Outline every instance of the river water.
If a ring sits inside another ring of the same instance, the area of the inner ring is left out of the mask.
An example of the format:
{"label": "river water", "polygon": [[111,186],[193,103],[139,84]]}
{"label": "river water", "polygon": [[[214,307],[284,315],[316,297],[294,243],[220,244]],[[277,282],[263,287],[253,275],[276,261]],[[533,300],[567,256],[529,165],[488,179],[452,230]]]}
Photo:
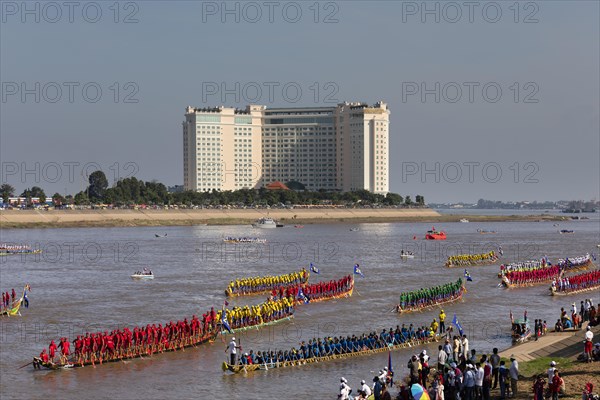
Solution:
{"label": "river water", "polygon": [[[237,277],[287,273],[313,262],[322,270],[320,275],[311,274],[311,281],[337,279],[352,272],[354,263],[360,263],[365,278],[357,277],[354,295],[348,299],[306,305],[298,309],[293,320],[259,330],[236,334],[245,350],[287,349],[313,337],[355,334],[388,328],[404,323],[429,324],[438,311],[401,315],[391,312],[400,292],[449,282],[462,276],[463,270],[443,268],[444,260],[451,254],[494,250],[502,245],[505,261],[522,261],[547,255],[550,259],[599,252],[600,226],[597,213],[589,221],[547,222],[448,223],[435,226],[448,232],[447,242],[421,240],[430,224],[416,223],[307,225],[302,229],[257,230],[247,226],[154,227],[2,230],[1,242],[29,243],[45,251],[40,255],[0,257],[0,290],[20,289],[26,283],[31,284],[30,308],[23,310],[22,317],[0,319],[0,397],[7,398],[189,399],[194,398],[237,399],[335,399],[340,376],[346,377],[355,391],[361,379],[371,380],[375,372],[387,365],[387,353],[310,365],[242,374],[223,373],[220,367],[225,358],[225,343],[220,339],[194,349],[137,360],[66,371],[34,371],[31,366],[18,370],[53,339],[101,330],[188,318],[223,304],[223,291],[230,279]],[[471,347],[488,353],[494,346],[503,349],[510,346],[509,310],[519,317],[526,308],[530,319],[543,318],[552,326],[562,306],[566,307],[581,297],[550,297],[546,286],[508,291],[497,287],[498,266],[470,267],[472,278],[463,302],[445,306],[448,323],[456,313],[470,339]],[[224,245],[223,236],[257,236],[269,240],[265,245]],[[416,349],[393,351],[393,364],[397,374],[405,375],[407,359]],[[128,275],[147,266],[154,271],[156,279],[146,282],[134,282]],[[261,302],[261,297],[236,298],[230,306]],[[401,261],[397,255],[402,248],[415,252],[414,260]],[[574,235],[559,235],[558,229],[574,229]],[[478,229],[498,232],[486,235],[477,233]],[[596,304],[600,298],[595,292],[591,296]],[[156,239],[155,233],[168,235]]]}

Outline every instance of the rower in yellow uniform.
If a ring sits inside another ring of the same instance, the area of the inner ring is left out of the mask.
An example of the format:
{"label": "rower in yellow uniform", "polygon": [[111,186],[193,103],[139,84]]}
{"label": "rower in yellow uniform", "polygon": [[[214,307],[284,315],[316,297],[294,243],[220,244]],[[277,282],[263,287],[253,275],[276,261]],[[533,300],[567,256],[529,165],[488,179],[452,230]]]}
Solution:
{"label": "rower in yellow uniform", "polygon": [[445,332],[445,322],[446,314],[445,314],[443,309],[441,309],[439,315],[439,330],[440,334],[446,333]]}

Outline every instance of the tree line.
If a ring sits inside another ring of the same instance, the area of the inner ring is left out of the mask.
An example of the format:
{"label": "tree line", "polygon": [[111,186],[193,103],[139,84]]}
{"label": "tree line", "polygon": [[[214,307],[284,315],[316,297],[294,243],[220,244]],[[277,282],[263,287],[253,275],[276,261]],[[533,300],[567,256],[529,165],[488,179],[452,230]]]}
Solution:
{"label": "tree line", "polygon": [[[396,206],[425,206],[424,196],[416,195],[414,201],[410,195],[404,196],[395,193],[378,194],[365,190],[361,190],[350,192],[341,192],[294,190],[243,189],[234,191],[216,191],[204,192],[186,191],[174,193],[169,193],[165,185],[156,181],[146,182],[133,177],[121,179],[113,187],[109,187],[107,178],[102,171],[95,171],[89,177],[89,184],[86,189],[74,195],[64,196],[56,192],[52,197],[53,204],[57,206],[72,204],[79,205],[102,204],[110,204],[118,206],[141,204],[152,205],[168,205],[182,204],[192,206],[208,206],[229,205],[240,206],[269,205],[292,205],[296,204],[311,205],[327,204],[338,205],[354,204]],[[30,206],[30,198],[39,197],[42,204],[46,201],[46,196],[41,188],[35,186],[26,190],[20,195],[27,198]],[[0,190],[5,204],[9,197],[14,197],[15,190],[10,184],[2,184]],[[298,182],[288,182],[288,187],[298,187]]]}

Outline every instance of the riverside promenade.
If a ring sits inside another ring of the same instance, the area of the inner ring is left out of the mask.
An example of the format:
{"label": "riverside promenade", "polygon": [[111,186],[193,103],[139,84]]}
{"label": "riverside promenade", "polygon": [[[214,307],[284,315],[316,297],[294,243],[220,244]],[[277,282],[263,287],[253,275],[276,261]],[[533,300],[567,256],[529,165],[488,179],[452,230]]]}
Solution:
{"label": "riverside promenade", "polygon": [[[583,328],[575,331],[559,332],[550,332],[546,335],[541,337],[536,341],[533,339],[526,342],[509,348],[500,353],[500,357],[507,358],[514,354],[516,360],[520,362],[525,361],[531,361],[538,358],[545,357],[549,357],[576,358],[579,354],[583,353],[583,344],[586,325],[583,325]],[[595,342],[600,340],[600,325],[592,328],[594,334]]]}

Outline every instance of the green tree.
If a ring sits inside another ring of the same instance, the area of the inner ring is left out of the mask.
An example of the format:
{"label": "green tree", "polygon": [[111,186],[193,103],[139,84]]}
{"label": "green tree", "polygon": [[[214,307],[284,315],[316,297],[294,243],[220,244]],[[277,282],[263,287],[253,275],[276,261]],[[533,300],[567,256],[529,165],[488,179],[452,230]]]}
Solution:
{"label": "green tree", "polygon": [[105,192],[108,187],[108,181],[103,171],[98,170],[89,175],[89,179],[88,196],[90,201],[95,202],[100,202],[104,201]]}
{"label": "green tree", "polygon": [[418,206],[423,206],[425,205],[425,201],[423,196],[421,195],[416,195],[415,200]]}
{"label": "green tree", "polygon": [[89,204],[89,199],[87,193],[83,191],[81,191],[75,195],[74,198],[74,204],[77,205],[85,205]]}
{"label": "green tree", "polygon": [[46,202],[46,196],[44,190],[39,187],[35,186],[34,185],[31,189],[31,197],[38,197],[40,202],[40,204],[42,204]]}
{"label": "green tree", "polygon": [[397,206],[402,204],[404,200],[399,194],[388,192],[385,197],[384,202],[384,204],[389,205],[393,205]]}
{"label": "green tree", "polygon": [[409,206],[413,204],[412,200],[410,196],[411,195],[407,195],[406,197],[405,195],[405,199],[404,204],[407,206]]}
{"label": "green tree", "polygon": [[66,200],[61,194],[57,192],[52,197],[53,204],[56,206],[60,206],[64,204],[66,204]]}
{"label": "green tree", "polygon": [[290,189],[296,191],[302,191],[306,190],[306,189],[305,185],[298,181],[293,180],[285,183],[286,186]]}
{"label": "green tree", "polygon": [[8,201],[9,197],[13,197],[14,195],[15,189],[12,185],[5,183],[0,186],[0,192],[4,203],[8,203]]}

